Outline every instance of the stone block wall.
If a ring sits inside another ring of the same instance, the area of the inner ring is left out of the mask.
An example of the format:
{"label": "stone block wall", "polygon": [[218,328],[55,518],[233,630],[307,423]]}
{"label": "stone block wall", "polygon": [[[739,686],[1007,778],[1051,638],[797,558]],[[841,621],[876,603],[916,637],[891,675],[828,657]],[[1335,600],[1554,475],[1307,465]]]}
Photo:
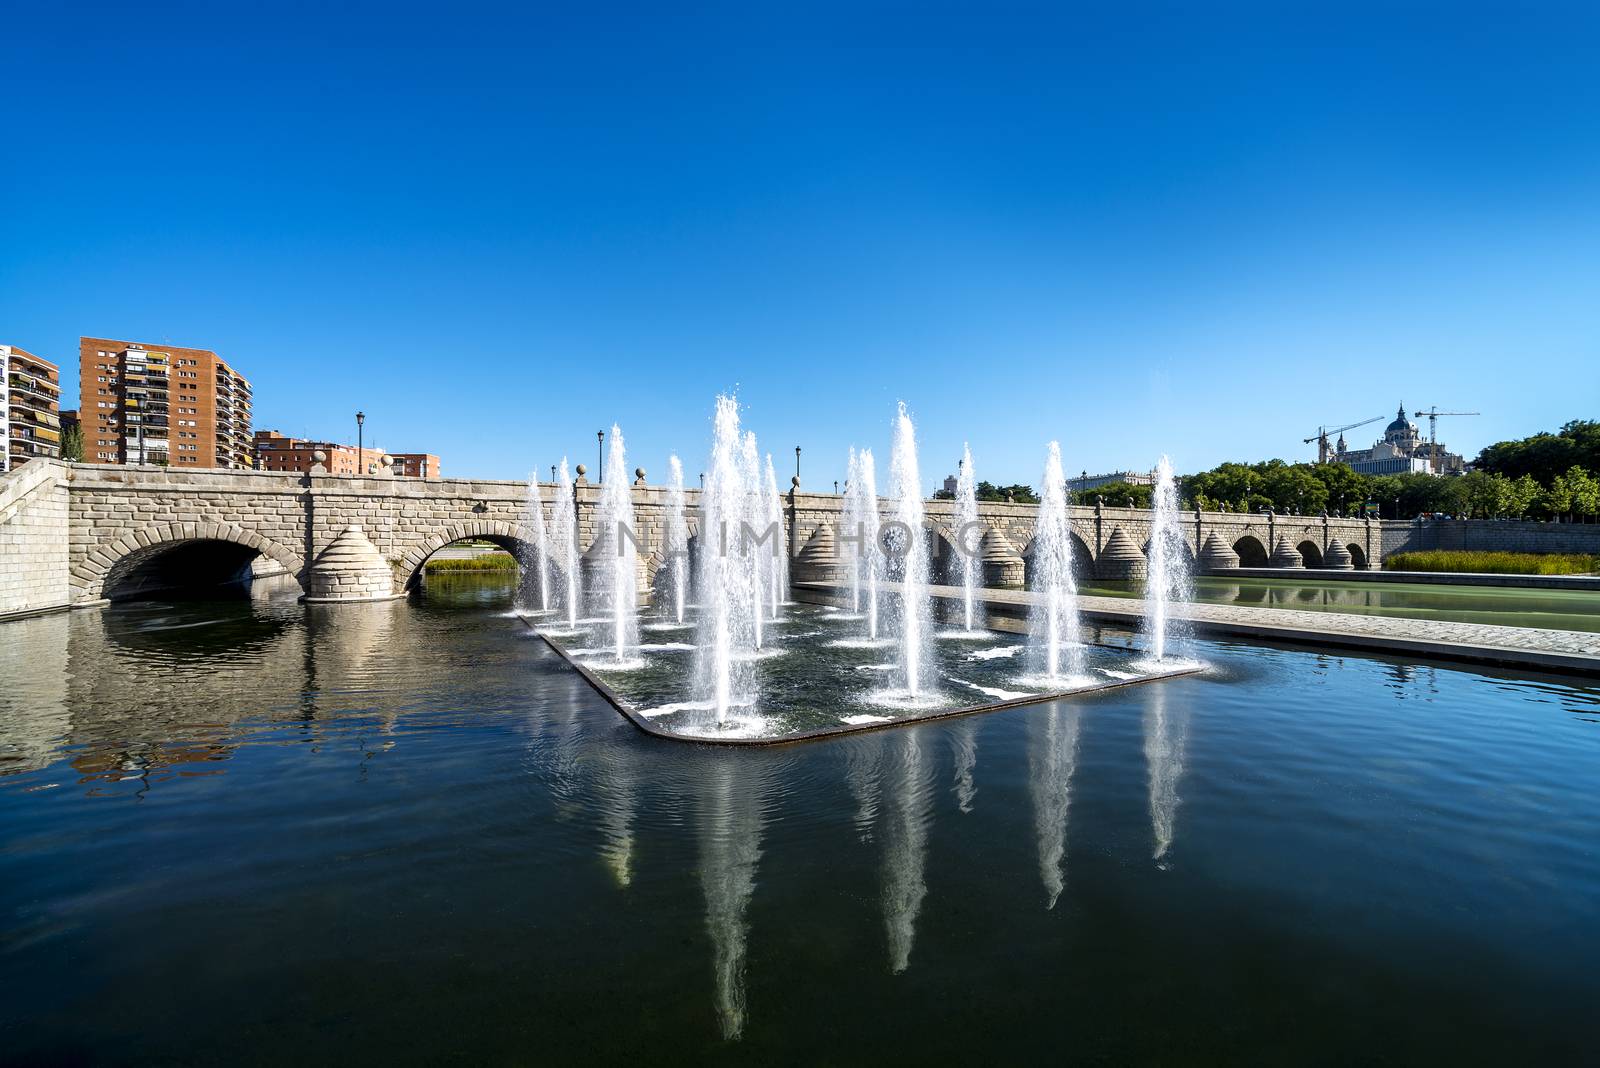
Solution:
{"label": "stone block wall", "polygon": [[1431,550],[1524,552],[1529,553],[1579,553],[1600,554],[1600,524],[1554,523],[1512,520],[1425,520],[1391,525],[1395,528],[1390,552]]}
{"label": "stone block wall", "polygon": [[251,547],[279,562],[298,579],[304,569],[309,536],[304,481],[297,475],[254,471],[179,471],[165,468],[74,465],[70,471],[70,532],[67,542],[74,602],[100,599],[107,573],[130,555],[156,550],[163,545],[197,539],[224,540]]}
{"label": "stone block wall", "polygon": [[60,608],[70,603],[68,544],[69,538],[69,496],[66,479],[68,467],[57,460],[37,459],[0,478],[0,619],[8,615]]}

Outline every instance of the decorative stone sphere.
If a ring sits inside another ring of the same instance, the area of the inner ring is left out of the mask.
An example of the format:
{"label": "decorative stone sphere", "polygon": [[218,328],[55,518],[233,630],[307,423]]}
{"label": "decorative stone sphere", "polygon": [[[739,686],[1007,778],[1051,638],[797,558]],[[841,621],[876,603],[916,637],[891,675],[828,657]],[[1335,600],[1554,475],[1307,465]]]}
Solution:
{"label": "decorative stone sphere", "polygon": [[386,454],[381,457],[379,462],[384,467],[392,467],[394,463],[394,460],[392,456]]}
{"label": "decorative stone sphere", "polygon": [[322,450],[315,450],[312,455],[313,462],[321,464],[326,462],[327,458],[326,452]]}
{"label": "decorative stone sphere", "polygon": [[645,470],[642,466],[635,468],[635,478],[641,481],[645,480],[646,474]]}
{"label": "decorative stone sphere", "polygon": [[583,463],[576,466],[576,473],[578,476],[582,476],[586,475],[586,467]]}
{"label": "decorative stone sphere", "polygon": [[798,475],[791,477],[791,484],[794,488],[798,489],[800,485],[800,479]]}

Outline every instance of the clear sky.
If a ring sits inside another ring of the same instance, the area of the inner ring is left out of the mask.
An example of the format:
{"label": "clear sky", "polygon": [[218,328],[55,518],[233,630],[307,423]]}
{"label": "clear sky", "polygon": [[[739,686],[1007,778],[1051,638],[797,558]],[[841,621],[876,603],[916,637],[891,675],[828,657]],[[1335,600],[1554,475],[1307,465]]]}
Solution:
{"label": "clear sky", "polygon": [[[886,452],[896,399],[916,414],[930,489],[971,442],[980,479],[1038,482],[1046,440],[1060,438],[1069,471],[1148,467],[1165,450],[1184,471],[1231,459],[1311,459],[1315,427],[1431,404],[1485,415],[1441,421],[1441,439],[1471,456],[1484,444],[1600,414],[1600,20],[1595,5],[1183,5],[1179,6],[735,5],[670,16],[583,4],[584,14],[464,5],[7,5],[1,42],[6,163],[0,171],[0,338],[62,363],[67,397],[76,398],[76,336],[90,334],[214,348],[255,383],[256,426],[319,438],[354,439],[353,412],[366,410],[369,443],[442,454],[446,474],[519,478],[566,455],[594,466],[595,431],[616,421],[655,482],[675,449],[693,477],[704,465],[714,394],[733,389],[784,476],[802,444],[806,486],[831,488],[852,442]],[[1351,433],[1368,445],[1382,423]]]}

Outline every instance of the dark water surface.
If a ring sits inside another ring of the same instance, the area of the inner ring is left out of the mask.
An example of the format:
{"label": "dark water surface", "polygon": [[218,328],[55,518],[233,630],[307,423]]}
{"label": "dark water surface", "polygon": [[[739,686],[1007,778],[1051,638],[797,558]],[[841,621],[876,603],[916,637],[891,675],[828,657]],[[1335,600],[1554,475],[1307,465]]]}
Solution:
{"label": "dark water surface", "polygon": [[0,1060],[11,1062],[660,1061],[832,1062],[1573,1062],[1591,1060],[1600,922],[1600,692],[1576,684],[1217,642],[1196,643],[1216,672],[1081,699],[771,750],[705,748],[643,737],[513,618],[504,592],[471,579],[432,583],[426,601],[321,608],[258,595],[252,602],[135,605],[0,625]]}

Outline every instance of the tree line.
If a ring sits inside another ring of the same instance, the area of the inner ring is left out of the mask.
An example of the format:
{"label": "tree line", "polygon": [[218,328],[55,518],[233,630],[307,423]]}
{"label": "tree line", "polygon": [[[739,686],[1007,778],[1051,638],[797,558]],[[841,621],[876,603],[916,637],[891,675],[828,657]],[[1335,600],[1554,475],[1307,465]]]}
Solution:
{"label": "tree line", "polygon": [[[1542,432],[1520,440],[1499,442],[1482,450],[1469,472],[1459,476],[1424,474],[1364,475],[1338,463],[1289,463],[1278,458],[1251,464],[1229,462],[1179,479],[1184,507],[1227,512],[1259,512],[1269,508],[1279,513],[1358,515],[1368,512],[1387,518],[1413,518],[1425,514],[1488,518],[1585,518],[1600,515],[1600,421],[1574,419],[1555,433]],[[1149,508],[1153,487],[1118,482],[1071,494],[1074,503]],[[1036,499],[1030,487],[995,488],[981,483],[979,499],[1003,501],[1010,491],[1018,502]],[[1000,495],[983,496],[984,486]]]}

